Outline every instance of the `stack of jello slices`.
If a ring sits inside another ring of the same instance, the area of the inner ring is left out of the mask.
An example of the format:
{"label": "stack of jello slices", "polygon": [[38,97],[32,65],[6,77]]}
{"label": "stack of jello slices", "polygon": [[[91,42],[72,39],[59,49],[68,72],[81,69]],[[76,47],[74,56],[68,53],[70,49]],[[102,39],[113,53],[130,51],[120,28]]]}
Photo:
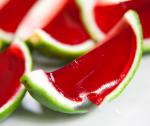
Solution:
{"label": "stack of jello slices", "polygon": [[[65,113],[83,113],[88,112],[90,106],[101,105],[105,102],[113,99],[120,94],[129,83],[133,77],[139,65],[142,56],[143,44],[143,38],[142,29],[143,27],[144,38],[148,39],[149,35],[148,14],[149,9],[146,9],[149,2],[145,0],[129,1],[118,1],[110,0],[106,1],[102,0],[57,0],[53,1],[49,0],[2,0],[5,2],[0,2],[0,30],[1,28],[0,37],[0,83],[1,90],[0,97],[0,119],[3,119],[9,115],[20,103],[26,91],[26,90],[40,103],[53,110]],[[45,72],[42,70],[35,70],[31,72],[32,56],[29,51],[28,47],[30,47],[30,51],[36,50],[44,56],[50,58],[55,58],[63,60],[74,60],[68,64],[52,72]],[[145,52],[149,51],[148,42],[144,42]]]}
{"label": "stack of jello slices", "polygon": [[0,120],[4,119],[16,109],[20,103],[25,94],[26,90],[24,86],[21,84],[20,80],[23,74],[31,71],[32,62],[31,57],[31,55],[26,45],[25,44],[19,37],[15,36],[15,34],[16,30],[19,25],[21,20],[23,19],[27,12],[32,6],[34,4],[35,4],[36,0],[1,0],[0,5],[0,91]]}

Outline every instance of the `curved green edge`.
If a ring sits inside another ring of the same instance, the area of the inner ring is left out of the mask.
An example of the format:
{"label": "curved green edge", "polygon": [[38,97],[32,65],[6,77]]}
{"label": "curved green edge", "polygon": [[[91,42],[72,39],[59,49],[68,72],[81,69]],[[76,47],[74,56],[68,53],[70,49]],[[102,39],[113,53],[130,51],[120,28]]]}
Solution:
{"label": "curved green edge", "polygon": [[13,39],[14,35],[11,33],[9,33],[0,28],[0,51],[3,49],[7,48],[11,43],[11,42]]}
{"label": "curved green edge", "polygon": [[143,53],[146,54],[150,53],[150,37],[147,41],[146,39],[144,40],[148,42],[144,42],[143,49]]}
{"label": "curved green edge", "polygon": [[121,83],[112,93],[107,96],[105,100],[107,101],[111,101],[113,100],[120,95],[123,91],[128,85],[130,81],[131,81],[135,74],[140,64],[140,62],[142,58],[143,41],[143,37],[142,28],[138,14],[133,10],[130,10],[126,13],[130,13],[133,18],[134,18],[134,23],[133,21],[131,26],[133,27],[137,40],[137,50],[136,54],[135,59],[131,68],[129,72],[126,77],[125,77],[123,82],[121,82]]}
{"label": "curved green edge", "polygon": [[0,39],[0,53],[2,51],[10,45],[10,42],[5,40]]}
{"label": "curved green edge", "polygon": [[[92,38],[97,42],[101,42],[101,40],[102,40],[104,36],[102,34],[101,38],[99,35],[101,34],[97,32],[100,32],[98,31],[94,28],[90,27],[89,24],[90,23],[87,19],[86,17],[86,13],[85,9],[86,9],[84,6],[84,2],[86,1],[82,0],[76,0],[77,6],[78,4],[80,11],[81,9],[81,17],[82,21],[85,26],[85,28],[86,28],[88,32],[91,37]],[[150,53],[150,41],[149,43],[145,43],[144,41],[143,52],[145,54]],[[95,26],[96,28],[96,25]],[[94,33],[96,34],[93,34]]]}
{"label": "curved green edge", "polygon": [[[60,43],[62,42],[57,41],[45,32],[44,31],[39,29],[40,30],[35,31],[26,41],[26,43],[31,47],[29,48],[34,49],[38,51],[43,55],[47,57],[53,57],[57,58],[56,57],[60,59],[73,59],[78,57],[84,54],[90,50],[95,46],[95,43],[91,40],[89,40],[88,44],[86,41],[85,44],[86,45],[80,44],[73,46],[65,44]],[[74,49],[76,48],[77,50]],[[67,49],[66,47],[67,45]],[[47,38],[49,39],[46,39]],[[35,41],[37,42],[34,42]]]}
{"label": "curved green edge", "polygon": [[10,106],[8,107],[2,111],[0,111],[0,122],[5,120],[16,108],[20,105],[20,103],[25,95],[26,91],[25,87],[24,89],[22,89],[21,93],[17,96],[16,97],[14,101],[13,100],[12,104],[8,105]]}
{"label": "curved green edge", "polygon": [[82,22],[91,38],[96,42],[94,43],[99,43],[103,40],[104,40],[106,35],[105,34],[103,31],[101,31],[95,22],[94,19],[93,9],[92,6],[94,6],[94,3],[99,1],[89,0],[90,1],[81,0],[76,0],[76,4],[77,4],[80,10],[80,17],[82,21]]}
{"label": "curved green edge", "polygon": [[59,112],[71,114],[80,114],[85,113],[88,111],[85,109],[81,109],[71,108],[73,107],[63,105],[58,102],[60,101],[58,101],[54,98],[46,93],[44,89],[40,88],[40,86],[39,86],[35,83],[34,83],[30,77],[30,75],[24,75],[22,78],[22,83],[24,84],[28,91],[34,99],[35,98],[40,103],[45,106],[52,110]]}
{"label": "curved green edge", "polygon": [[[110,94],[106,97],[104,101],[110,101],[114,99],[122,93],[122,92],[129,83],[133,77],[136,72],[137,69],[140,63],[140,62],[142,55],[143,38],[142,34],[142,30],[141,26],[137,13],[131,10],[129,11],[128,11],[126,15],[130,15],[131,18],[132,16],[133,22],[132,21],[131,26],[133,29],[135,33],[137,40],[137,48],[135,58],[132,66],[131,69],[127,75],[124,79],[122,83]],[[71,108],[71,110],[68,106],[64,106],[62,105],[57,101],[53,98],[46,94],[45,90],[41,89],[39,85],[38,87],[37,84],[33,83],[32,78],[31,80],[30,75],[24,75],[22,79],[22,81],[27,88],[31,95],[41,103],[46,106],[53,110],[65,113],[82,113],[87,112],[88,108],[87,110],[78,110]],[[125,18],[126,20],[130,22],[131,21],[127,18]],[[81,107],[84,108],[84,106]]]}
{"label": "curved green edge", "polygon": [[[22,87],[22,89],[20,89],[19,93],[14,96],[15,98],[12,99],[14,100],[10,99],[8,102],[8,106],[7,103],[3,106],[0,108],[0,122],[4,120],[20,105],[20,103],[25,95],[26,91],[25,87]],[[22,42],[22,41],[20,42],[22,46],[23,46],[26,52],[26,56],[28,56],[28,61],[27,61],[29,65],[27,66],[30,68],[26,68],[30,70],[32,69],[32,61],[30,53],[28,48],[25,43]],[[4,40],[3,43],[5,43]]]}

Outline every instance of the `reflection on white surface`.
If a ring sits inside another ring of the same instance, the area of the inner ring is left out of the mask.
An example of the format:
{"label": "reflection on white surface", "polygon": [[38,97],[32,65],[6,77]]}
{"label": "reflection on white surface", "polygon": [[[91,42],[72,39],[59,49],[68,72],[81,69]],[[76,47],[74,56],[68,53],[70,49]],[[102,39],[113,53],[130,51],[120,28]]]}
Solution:
{"label": "reflection on white surface", "polygon": [[102,108],[98,107],[98,108],[92,110],[90,113],[82,115],[70,115],[54,112],[45,108],[40,108],[42,113],[40,114],[36,114],[37,112],[41,112],[36,110],[33,103],[31,105],[35,110],[31,109],[29,104],[31,104],[29,101],[28,106],[29,107],[23,108],[25,107],[20,107],[14,114],[10,116],[10,118],[5,121],[1,126],[12,126],[63,126],[61,125],[70,126],[90,126],[94,124],[94,126],[150,126],[150,119],[149,121],[150,115],[150,55],[149,57],[148,55],[143,57],[142,62],[138,71],[132,82],[130,84],[122,94],[121,96],[112,102],[107,104]]}
{"label": "reflection on white surface", "polygon": [[36,114],[42,114],[43,113],[41,105],[35,100],[32,98],[32,95],[31,97],[29,93],[28,92],[22,102],[22,107],[26,110]]}

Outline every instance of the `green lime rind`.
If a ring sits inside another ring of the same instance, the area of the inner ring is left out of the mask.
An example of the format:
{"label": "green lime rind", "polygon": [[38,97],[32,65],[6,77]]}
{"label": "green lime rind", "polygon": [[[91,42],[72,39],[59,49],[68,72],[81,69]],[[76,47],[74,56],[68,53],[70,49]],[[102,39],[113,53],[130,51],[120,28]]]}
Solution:
{"label": "green lime rind", "polygon": [[124,79],[116,89],[106,97],[105,101],[111,101],[121,94],[123,91],[127,86],[134,76],[140,64],[141,59],[142,57],[143,41],[143,37],[142,28],[138,14],[134,11],[132,10],[128,10],[130,11],[126,12],[125,17],[127,21],[128,21],[134,32],[136,37],[137,43],[137,47],[134,60],[132,65],[131,68],[128,73]]}
{"label": "green lime rind", "polygon": [[32,61],[32,56],[28,47],[26,43],[25,43],[18,37],[16,37],[14,41],[14,44],[15,42],[18,46],[19,45],[23,52],[25,57],[26,63],[25,62],[26,67],[25,65],[26,71],[25,73],[27,73],[31,71],[32,69],[33,62]]}
{"label": "green lime rind", "polygon": [[0,29],[0,51],[1,51],[8,47],[13,39],[13,34],[9,33],[6,32]]}
{"label": "green lime rind", "polygon": [[[45,24],[46,26],[45,22],[42,21],[44,20],[49,21],[53,19],[53,16],[60,12],[61,9],[66,5],[67,1],[68,0],[63,0],[60,2],[54,2],[49,1],[45,2],[39,1],[31,10],[28,14],[27,18],[25,18],[17,30],[16,34],[22,38],[22,39],[26,41],[31,50],[34,49],[38,51],[45,56],[50,57],[56,57],[64,59],[73,59],[80,56],[84,54],[95,46],[95,44],[92,40],[88,40],[80,44],[74,45],[64,44],[42,30],[39,29],[34,32],[35,28],[42,28]],[[31,24],[32,20],[34,20],[36,21],[35,25],[34,22],[32,27],[30,28],[27,27]],[[46,9],[47,10],[46,13],[43,14],[43,13]],[[40,17],[40,20],[37,19]],[[60,5],[59,7],[57,6]],[[53,7],[54,5],[54,9]]]}
{"label": "green lime rind", "polygon": [[93,40],[95,40],[95,42],[101,42],[105,37],[105,33],[100,29],[95,21],[94,10],[93,10],[95,6],[98,2],[97,0],[87,0],[89,1],[83,0],[76,0],[76,2],[80,10],[80,14],[83,24],[85,27],[87,31]]}
{"label": "green lime rind", "polygon": [[[14,96],[13,95],[11,99],[10,97],[10,99],[6,104],[1,107],[0,108],[0,121],[2,121],[8,117],[20,104],[26,92],[26,90],[24,86],[22,84]],[[19,41],[21,40],[17,38],[15,39],[13,44],[15,44],[19,45],[19,47],[23,50],[26,61],[26,72],[27,74],[30,70],[31,72],[32,66],[32,61],[30,53],[26,45],[21,41]]]}
{"label": "green lime rind", "polygon": [[[115,91],[108,95],[106,99],[110,99],[108,100],[110,101],[120,95],[121,93],[129,83],[133,77],[136,72],[137,69],[140,63],[140,62],[142,55],[142,50],[143,48],[144,52],[150,52],[150,45],[144,45],[143,47],[143,42],[142,27],[137,13],[131,10],[130,10],[125,14],[131,16],[126,16],[127,20],[129,20],[129,22],[134,30],[135,33],[137,38],[137,42],[138,46],[135,59],[131,69],[126,77],[123,82],[119,85]],[[90,35],[95,41],[100,42],[105,36],[103,32],[99,29],[94,20],[93,11],[92,12],[92,7],[94,7],[95,2],[92,0],[87,1],[89,2],[82,0],[77,0],[77,3],[81,11],[81,15],[83,23],[85,26],[87,30]],[[133,22],[130,22],[130,17],[134,19]],[[88,13],[88,17],[87,15]]]}
{"label": "green lime rind", "polygon": [[[38,70],[30,73],[23,76],[22,81],[32,96],[42,104],[53,110],[65,113],[81,113],[88,112],[88,108],[84,107],[88,104],[90,104],[91,105],[89,101],[87,100],[83,101],[83,103],[77,103],[66,98],[57,91],[52,85],[48,79],[46,75],[42,70]],[[124,17],[124,20],[128,22],[132,28],[135,34],[137,42],[137,47],[131,68],[128,73],[124,79],[116,89],[105,98],[103,103],[106,101],[110,101],[114,99],[121,94],[121,93],[129,83],[133,77],[140,63],[140,62],[142,55],[143,40],[141,24],[140,23],[137,13],[131,10],[127,12]]]}
{"label": "green lime rind", "polygon": [[144,54],[150,53],[150,38],[144,40],[143,51]]}
{"label": "green lime rind", "polygon": [[21,87],[21,88],[16,95],[12,98],[10,98],[12,99],[8,101],[7,104],[6,104],[2,107],[0,109],[0,121],[2,121],[8,117],[20,104],[20,103],[22,100],[26,92],[26,89],[23,87]]}
{"label": "green lime rind", "polygon": [[0,52],[7,48],[10,44],[10,42],[4,40],[0,40]]}
{"label": "green lime rind", "polygon": [[42,54],[45,56],[50,57],[57,57],[63,59],[73,59],[80,56],[84,54],[90,50],[95,46],[95,44],[92,40],[88,40],[82,43],[83,44],[72,45],[64,44],[58,41],[42,30],[40,29],[37,30],[31,35],[27,41],[28,45],[30,45],[30,47],[35,49],[36,50],[37,50]]}
{"label": "green lime rind", "polygon": [[65,113],[73,114],[81,113],[85,113],[88,111],[82,107],[86,105],[80,102],[78,103],[74,101],[72,101],[66,98],[57,91],[49,81],[45,73],[41,70],[37,70],[23,76],[22,81],[22,82],[25,86],[31,95],[33,97],[42,104],[47,107],[55,111],[57,111]]}
{"label": "green lime rind", "polygon": [[[98,1],[88,0],[88,2],[84,0],[76,0],[76,2],[79,7],[80,8],[82,21],[89,34],[93,40],[95,40],[97,42],[101,42],[105,37],[105,33],[100,29],[95,21],[95,19],[93,11],[95,4],[98,4]],[[143,49],[143,53],[150,53],[150,46],[149,42],[145,43],[144,41]]]}

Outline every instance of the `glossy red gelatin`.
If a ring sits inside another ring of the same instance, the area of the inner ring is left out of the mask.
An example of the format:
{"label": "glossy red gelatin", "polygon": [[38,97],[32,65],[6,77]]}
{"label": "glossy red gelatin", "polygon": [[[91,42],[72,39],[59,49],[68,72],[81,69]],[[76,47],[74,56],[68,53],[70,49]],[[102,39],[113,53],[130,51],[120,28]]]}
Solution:
{"label": "glossy red gelatin", "polygon": [[7,49],[3,52],[0,52],[0,107],[1,107],[9,100],[13,97],[19,88],[20,86],[20,79],[25,70],[25,61],[24,56],[21,50],[15,45],[13,45]]}
{"label": "glossy red gelatin", "polygon": [[127,5],[127,9],[133,9],[137,11],[139,15],[142,25],[144,34],[144,38],[149,38],[150,36],[150,23],[149,25],[150,21],[150,0],[131,0],[133,1],[129,1],[124,3],[125,5],[126,7]]}
{"label": "glossy red gelatin", "polygon": [[1,8],[3,9],[0,9],[0,29],[2,29],[8,32],[12,32],[13,33],[15,32],[19,24],[27,12],[36,1],[37,0],[10,0],[5,4],[6,5]]}
{"label": "glossy red gelatin", "polygon": [[87,34],[85,29],[80,19],[79,10],[77,6],[74,1],[75,0],[70,0],[55,18],[46,26],[43,29],[53,37],[59,41],[63,43],[72,45],[79,44],[89,39],[89,35]]}
{"label": "glossy red gelatin", "polygon": [[106,5],[101,5],[99,4],[94,7],[94,9],[95,19],[97,24],[103,32],[108,33],[110,29],[112,29],[122,17],[126,11],[126,8],[123,7],[121,3],[120,4]]}
{"label": "glossy red gelatin", "polygon": [[134,58],[136,50],[136,40],[135,35],[132,30],[130,26],[128,25],[121,29],[117,34],[115,33],[106,41],[95,49],[84,56],[74,61],[66,66],[51,73],[46,73],[49,79],[49,80],[56,88],[60,93],[61,94],[70,99],[76,101],[82,101],[82,96],[86,96],[91,101],[96,104],[100,104],[106,96],[112,92],[122,81],[127,74],[130,68]]}
{"label": "glossy red gelatin", "polygon": [[95,15],[95,19],[97,23],[97,24],[101,29],[103,31],[106,33],[118,22],[126,11],[130,9],[133,9],[137,11],[139,15],[142,25],[144,34],[144,38],[146,38],[150,37],[150,24],[149,26],[150,18],[150,1],[148,0],[128,0],[130,1],[123,2],[117,3],[119,4],[105,5],[101,5],[99,2],[99,4],[95,6],[94,11]]}

